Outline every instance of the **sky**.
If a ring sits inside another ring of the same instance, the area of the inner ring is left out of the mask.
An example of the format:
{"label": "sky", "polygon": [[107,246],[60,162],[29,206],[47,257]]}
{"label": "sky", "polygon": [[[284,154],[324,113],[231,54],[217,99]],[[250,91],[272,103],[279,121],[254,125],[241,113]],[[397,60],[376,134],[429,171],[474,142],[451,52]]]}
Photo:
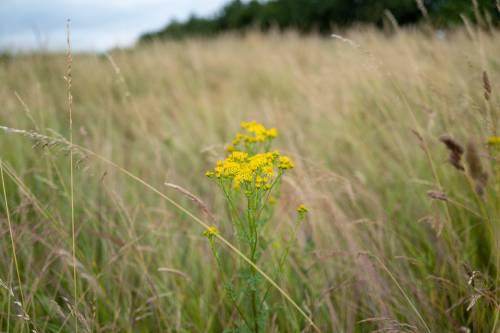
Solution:
{"label": "sky", "polygon": [[66,49],[66,25],[67,19],[72,20],[70,24],[72,47],[74,51],[103,51],[116,47],[122,47],[131,46],[142,33],[160,29],[173,19],[182,20],[193,14],[206,16],[215,14],[228,0],[0,0],[0,49],[21,50],[45,50],[58,51]]}

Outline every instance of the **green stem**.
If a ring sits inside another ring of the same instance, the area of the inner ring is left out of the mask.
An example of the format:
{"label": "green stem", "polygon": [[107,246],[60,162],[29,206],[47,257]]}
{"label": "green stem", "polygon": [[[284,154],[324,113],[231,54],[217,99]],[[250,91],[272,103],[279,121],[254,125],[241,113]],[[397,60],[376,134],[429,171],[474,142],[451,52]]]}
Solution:
{"label": "green stem", "polygon": [[[221,274],[223,280],[229,281],[227,282],[230,283],[230,281],[226,276],[218,253],[215,248],[215,243],[214,239],[210,236],[209,241],[210,247],[214,256],[216,260],[217,266]],[[238,304],[237,298],[236,300],[231,293],[229,293],[229,297],[240,316],[243,320],[246,326],[249,328],[251,327],[247,319]]]}
{"label": "green stem", "polygon": [[[275,279],[277,279],[279,275],[282,271],[284,266],[284,264],[288,256],[292,243],[296,238],[297,233],[298,231],[298,227],[300,224],[304,219],[299,217],[296,221],[293,231],[292,236],[289,241],[288,241],[284,252],[281,257],[279,261],[278,268],[276,272],[276,276]],[[264,302],[270,290],[271,286],[268,286],[260,303],[261,307]]]}

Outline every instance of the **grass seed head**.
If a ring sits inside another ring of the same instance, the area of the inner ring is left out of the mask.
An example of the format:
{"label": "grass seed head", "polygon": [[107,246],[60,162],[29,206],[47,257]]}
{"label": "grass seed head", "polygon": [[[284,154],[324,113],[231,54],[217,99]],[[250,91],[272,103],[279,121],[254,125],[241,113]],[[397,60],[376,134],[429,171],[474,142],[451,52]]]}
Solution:
{"label": "grass seed head", "polygon": [[486,171],[485,171],[481,162],[478,149],[476,145],[472,140],[467,144],[466,155],[467,171],[470,177],[474,180],[476,188],[476,192],[481,196],[484,194],[484,190],[487,184],[488,179],[488,175]]}
{"label": "grass seed head", "polygon": [[440,141],[445,144],[445,145],[449,151],[449,156],[448,160],[451,164],[455,168],[460,171],[465,171],[465,169],[462,163],[462,157],[464,153],[464,148],[454,139],[447,135],[444,135],[440,137]]}

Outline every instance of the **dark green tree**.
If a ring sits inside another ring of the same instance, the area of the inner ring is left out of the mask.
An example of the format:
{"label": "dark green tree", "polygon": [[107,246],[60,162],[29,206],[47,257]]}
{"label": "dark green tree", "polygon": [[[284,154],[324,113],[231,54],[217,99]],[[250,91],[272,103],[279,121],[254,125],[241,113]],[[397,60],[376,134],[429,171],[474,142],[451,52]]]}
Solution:
{"label": "dark green tree", "polygon": [[[281,30],[293,29],[303,33],[312,33],[329,34],[335,26],[341,28],[361,23],[382,26],[386,10],[390,11],[400,25],[416,24],[424,18],[415,0],[288,0],[252,1],[233,0],[226,4],[214,17],[202,18],[194,16],[183,22],[173,21],[160,31],[146,34],[141,37],[141,42],[157,38],[181,38],[189,36],[209,36],[228,31],[241,32],[251,29],[258,29],[265,31],[273,28]],[[462,20],[461,15],[464,15],[475,21],[474,8],[472,0],[423,0],[429,19],[434,26],[441,28],[460,24]],[[478,9],[482,17],[490,16],[493,25],[498,25],[500,21],[500,11],[496,7],[495,0],[478,0]]]}

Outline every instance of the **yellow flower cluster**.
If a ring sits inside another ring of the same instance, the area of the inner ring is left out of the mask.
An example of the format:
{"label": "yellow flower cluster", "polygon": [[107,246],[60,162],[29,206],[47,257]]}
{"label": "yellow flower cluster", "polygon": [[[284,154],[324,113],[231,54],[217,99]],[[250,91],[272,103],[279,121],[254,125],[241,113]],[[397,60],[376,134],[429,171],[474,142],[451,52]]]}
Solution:
{"label": "yellow flower cluster", "polygon": [[292,161],[289,157],[285,156],[280,156],[279,159],[279,168],[284,170],[288,169],[292,169],[294,166],[293,162]]}
{"label": "yellow flower cluster", "polygon": [[[240,189],[243,184],[247,190],[251,186],[257,189],[263,189],[267,190],[271,188],[276,176],[286,170],[294,167],[292,160],[276,151],[251,154],[243,151],[232,149],[226,159],[217,162],[216,167],[212,170],[206,172],[206,176],[213,178],[230,180],[234,189]],[[277,130],[273,128],[268,130],[263,125],[253,122],[242,122],[241,127],[247,131],[249,135],[238,134],[232,145],[238,144],[242,139],[244,143],[252,142],[258,142],[274,138],[277,134]]]}
{"label": "yellow flower cluster", "polygon": [[233,187],[239,189],[242,183],[249,184],[255,183],[255,188],[263,188],[267,189],[271,187],[272,181],[275,174],[275,166],[277,162],[282,156],[277,152],[272,152],[258,153],[254,155],[249,155],[248,153],[239,151],[233,151],[225,160],[217,162],[216,166],[213,171],[209,171],[205,174],[209,177],[223,178],[232,180]]}
{"label": "yellow flower cluster", "polygon": [[230,146],[226,147],[228,151],[234,151],[236,146],[237,146],[241,143],[247,144],[251,144],[273,139],[277,137],[278,133],[277,129],[275,128],[266,129],[263,125],[254,121],[248,122],[241,122],[240,126],[244,131],[244,133],[237,133],[235,137],[232,141]]}
{"label": "yellow flower cluster", "polygon": [[203,236],[208,237],[208,238],[216,236],[218,234],[219,234],[218,228],[215,226],[210,226],[203,232]]}
{"label": "yellow flower cluster", "polygon": [[301,204],[297,207],[296,211],[300,214],[304,214],[308,212],[308,211],[307,207],[303,204]]}
{"label": "yellow flower cluster", "polygon": [[490,145],[499,145],[500,143],[500,136],[492,136],[487,139],[487,144]]}

